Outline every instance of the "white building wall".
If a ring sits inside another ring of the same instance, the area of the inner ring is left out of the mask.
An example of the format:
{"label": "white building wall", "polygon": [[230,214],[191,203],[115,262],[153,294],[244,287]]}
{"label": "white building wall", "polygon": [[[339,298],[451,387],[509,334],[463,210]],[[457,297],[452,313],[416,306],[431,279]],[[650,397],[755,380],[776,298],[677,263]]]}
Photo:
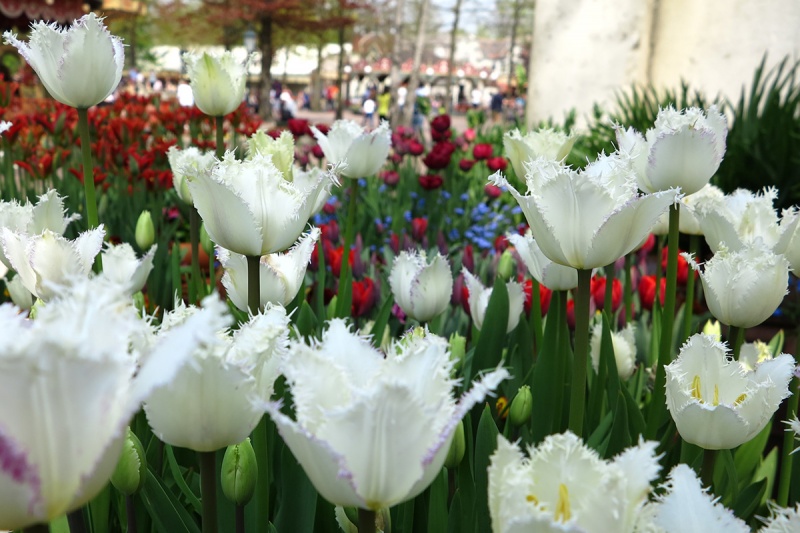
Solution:
{"label": "white building wall", "polygon": [[682,78],[710,98],[720,94],[736,100],[743,85],[748,83],[765,52],[769,54],[768,64],[773,65],[787,55],[800,60],[800,0],[537,0],[528,95],[528,123],[533,124],[550,116],[560,120],[569,109],[576,108],[580,122],[590,115],[594,103],[608,105],[614,102],[616,92],[627,89],[634,82],[642,84],[651,82],[657,87],[677,88]]}

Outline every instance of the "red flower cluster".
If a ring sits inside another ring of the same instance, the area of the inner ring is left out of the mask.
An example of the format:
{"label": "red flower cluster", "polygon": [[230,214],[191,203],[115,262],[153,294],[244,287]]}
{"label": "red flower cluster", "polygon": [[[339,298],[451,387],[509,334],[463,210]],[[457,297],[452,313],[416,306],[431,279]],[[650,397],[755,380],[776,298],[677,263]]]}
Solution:
{"label": "red flower cluster", "polygon": [[474,146],[472,154],[475,160],[487,160],[493,156],[493,145],[486,143],[479,143]]}
{"label": "red flower cluster", "polygon": [[[605,294],[607,282],[606,277],[601,277],[596,275],[591,278],[590,291],[597,310],[603,310],[605,302]],[[622,285],[619,279],[614,278],[612,282],[612,312],[616,312],[622,302]]]}
{"label": "red flower cluster", "polygon": [[431,170],[441,170],[447,168],[451,161],[452,155],[456,148],[454,144],[444,141],[435,144],[427,155],[423,159],[423,163]]}
{"label": "red flower cluster", "polygon": [[[652,310],[655,301],[656,289],[656,277],[653,275],[648,275],[641,278],[638,285],[638,291],[642,309]],[[659,302],[663,305],[665,296],[666,286],[666,281],[664,277],[660,277],[659,282]]]}

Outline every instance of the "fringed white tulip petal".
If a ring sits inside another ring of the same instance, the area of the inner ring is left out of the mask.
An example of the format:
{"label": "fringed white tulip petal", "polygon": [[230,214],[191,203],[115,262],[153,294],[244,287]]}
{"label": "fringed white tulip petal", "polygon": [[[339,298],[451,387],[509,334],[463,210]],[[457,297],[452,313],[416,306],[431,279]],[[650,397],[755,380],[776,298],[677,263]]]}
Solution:
{"label": "fringed white tulip petal", "polygon": [[698,216],[700,223],[706,242],[713,253],[717,253],[723,246],[730,251],[738,251],[743,245],[735,227],[730,220],[719,211],[702,209],[698,211]]}
{"label": "fringed white tulip petal", "polygon": [[507,333],[509,333],[515,329],[519,323],[520,317],[524,309],[525,293],[522,285],[513,281],[506,283],[509,301],[509,312],[507,329]]}
{"label": "fringed white tulip petal", "polygon": [[584,253],[583,264],[573,266],[584,269],[597,268],[610,264],[631,251],[646,237],[650,229],[676,199],[674,191],[665,191],[657,193],[639,197],[631,201],[622,208],[610,214],[593,236],[589,250]]}
{"label": "fringed white tulip petal", "polygon": [[692,403],[683,407],[673,418],[680,434],[685,441],[710,450],[729,449],[744,443],[751,432],[750,425],[731,407],[723,405],[713,407],[709,404]]}
{"label": "fringed white tulip petal", "polygon": [[[223,276],[221,281],[228,297],[235,307],[242,311],[247,312],[248,308],[247,283],[247,262],[245,256],[230,251],[217,245],[216,250],[216,256],[224,270]],[[261,276],[260,285],[262,297],[262,302],[265,291],[269,291],[274,287],[280,287],[280,285],[268,285],[266,289],[264,279],[265,275],[262,271]],[[276,295],[282,299],[284,294]],[[268,297],[273,295],[269,292],[267,292]]]}
{"label": "fringed white tulip petal", "polygon": [[313,134],[321,148],[329,164],[334,164],[346,161],[349,148],[352,142],[363,133],[363,128],[354,122],[349,120],[339,120],[334,122],[327,134],[323,134],[312,125],[311,128]]}
{"label": "fringed white tulip petal", "polygon": [[648,178],[654,186],[654,190],[645,190],[651,193],[660,190],[679,187],[682,193],[688,195],[695,193],[708,183],[708,179],[715,173],[722,159],[722,153],[717,152],[717,136],[709,131],[690,129],[683,129],[678,132],[661,135],[651,144],[647,168]]}
{"label": "fringed white tulip petal", "polygon": [[794,373],[796,367],[794,357],[787,354],[780,354],[778,357],[759,363],[756,367],[751,379],[757,383],[761,384],[766,396],[766,401],[771,409],[775,412],[781,402],[790,395],[788,388]]}
{"label": "fringed white tulip petal", "polygon": [[418,274],[416,282],[412,287],[413,315],[418,321],[423,322],[429,321],[443,312],[448,307],[452,293],[453,280],[449,264],[443,256],[437,254],[433,259],[430,264],[425,266]]}
{"label": "fringed white tulip petal", "polygon": [[464,267],[462,271],[469,294],[468,302],[472,319],[475,326],[479,331],[481,329],[486,310],[491,293],[491,289],[485,288],[481,282]]}
{"label": "fringed white tulip petal", "polygon": [[182,150],[172,145],[167,152],[168,161],[172,171],[173,177],[173,186],[179,198],[190,205],[194,202],[188,185],[189,181],[187,177],[191,178],[199,174],[210,172],[216,160],[214,152],[210,151],[204,153],[194,146]]}
{"label": "fringed white tulip petal", "polygon": [[577,287],[577,270],[571,267],[567,267],[553,262],[547,258],[529,231],[523,236],[513,232],[506,235],[517,251],[532,277],[546,287],[552,290],[569,290]]}
{"label": "fringed white tulip petal", "polygon": [[284,308],[280,306],[272,306],[268,304],[263,312],[256,315],[238,329],[234,334],[234,342],[227,356],[228,361],[239,364],[244,368],[248,368],[256,380],[256,396],[266,401],[272,396],[275,381],[281,373],[280,368],[282,360],[286,355],[289,343],[289,330],[290,320]]}
{"label": "fringed white tulip petal", "polygon": [[91,269],[94,262],[95,258],[102,248],[104,236],[105,236],[104,226],[102,224],[96,228],[91,229],[78,235],[78,236],[73,242],[73,246],[77,254],[80,266],[83,270],[87,274]]}
{"label": "fringed white tulip petal", "polygon": [[498,435],[497,447],[490,459],[490,464],[488,468],[488,500],[493,532],[506,532],[510,521],[514,520],[519,524],[525,517],[532,516],[537,505],[534,501],[528,499],[528,495],[532,495],[533,485],[532,476],[525,475],[526,471],[527,460],[519,447],[508,442],[502,435]]}
{"label": "fringed white tulip petal", "polygon": [[131,415],[138,409],[140,404],[150,395],[152,391],[169,383],[200,345],[207,344],[215,341],[214,333],[230,325],[231,319],[225,304],[214,295],[210,295],[202,301],[203,308],[195,312],[181,323],[171,327],[167,333],[159,336],[156,344],[148,355],[140,364],[131,394]]}
{"label": "fringed white tulip petal", "polygon": [[[43,518],[51,519],[71,510],[75,495],[80,492],[83,482],[94,475],[98,460],[110,444],[118,438],[124,424],[124,396],[118,393],[127,389],[134,371],[133,360],[128,364],[110,359],[92,360],[65,357],[58,346],[41,346],[36,359],[30,359],[30,353],[0,359],[0,386],[5,393],[17,398],[18,402],[4,402],[0,409],[0,418],[8,435],[14,435],[14,439],[37,468],[41,502],[29,501],[28,506],[35,507],[39,502],[43,506],[38,512],[39,522]],[[32,476],[27,482],[34,482]]]}
{"label": "fringed white tulip petal", "polygon": [[240,442],[249,435],[261,418],[263,411],[254,404],[256,393],[256,380],[237,365],[230,364],[213,355],[197,358],[185,365],[169,384],[154,391],[147,400],[145,410],[149,424],[160,440],[172,445],[203,452],[215,451]]}
{"label": "fringed white tulip petal", "polygon": [[658,460],[662,457],[656,453],[659,443],[654,441],[645,441],[640,437],[638,445],[627,449],[613,459],[612,464],[621,470],[625,484],[626,501],[630,503],[626,507],[622,531],[634,531],[637,516],[645,503],[652,489],[651,484],[658,478],[661,468]]}
{"label": "fringed white tulip petal", "polygon": [[29,258],[31,251],[28,247],[28,239],[26,235],[16,233],[6,228],[0,228],[0,243],[10,267],[18,273],[15,279],[19,278],[20,283],[30,292],[36,296],[37,294],[37,277]]}
{"label": "fringed white tulip petal", "polygon": [[667,493],[659,497],[653,513],[653,523],[667,533],[707,533],[713,531],[732,533],[748,533],[751,529],[731,511],[727,509],[701,487],[700,482],[693,470],[685,464],[679,464],[671,471],[667,485]]}
{"label": "fringed white tulip petal", "polygon": [[[383,389],[370,396],[365,396],[346,410],[329,412],[329,422],[317,433],[317,437],[326,442],[344,456],[349,475],[359,495],[366,501],[368,508],[377,509],[388,507],[414,496],[408,492],[424,474],[422,459],[435,436],[430,427],[432,407],[424,405],[404,386],[387,383]],[[360,439],[354,439],[352,435],[360,435]]]}
{"label": "fringed white tulip petal", "polygon": [[121,79],[124,60],[124,52],[122,42],[110,33],[102,23],[102,19],[93,14],[89,14],[76,21],[74,25],[65,33],[63,54],[59,60],[57,74],[62,95],[70,100],[62,102],[77,108],[88,108],[101,102],[117,88]]}
{"label": "fringed white tulip petal", "polygon": [[765,523],[764,527],[758,533],[800,533],[800,504],[796,504],[794,508],[786,508],[770,507],[770,516],[768,520],[761,518]]}
{"label": "fringed white tulip petal", "polygon": [[[313,250],[321,234],[319,228],[314,227],[310,232],[306,234],[287,252],[283,254],[271,254],[262,258],[262,263],[266,263],[282,282],[285,293],[283,302],[275,302],[285,306],[294,299],[303,283]],[[262,305],[266,304],[262,292]]]}
{"label": "fringed white tulip petal", "polygon": [[116,245],[109,245],[107,249],[103,254],[103,268],[104,274],[115,280],[119,284],[126,286],[129,293],[134,294],[143,288],[153,267],[153,259],[157,248],[154,244],[140,260],[136,258],[136,254],[131,246],[126,243]]}
{"label": "fringed white tulip petal", "polygon": [[246,201],[237,193],[205,174],[199,174],[190,180],[188,184],[195,206],[203,220],[207,231],[211,240],[223,247],[243,255],[258,256],[262,255],[262,229],[260,220],[256,220]]}
{"label": "fringed white tulip petal", "polygon": [[214,54],[204,53],[200,55],[188,54],[184,56],[196,105],[205,114],[216,117],[226,115],[234,111],[240,104],[244,97],[247,60],[244,65],[235,60],[230,51],[226,51],[221,54]]}
{"label": "fringed white tulip petal", "polygon": [[420,270],[424,267],[425,262],[420,254],[404,250],[396,257],[389,276],[389,282],[395,301],[407,314],[414,311],[414,301],[412,294],[415,282]]}
{"label": "fringed white tulip petal", "polygon": [[31,208],[32,218],[28,232],[32,234],[38,234],[47,229],[59,234],[63,234],[68,224],[72,221],[79,217],[79,215],[74,215],[67,218],[63,204],[63,198],[58,195],[56,190],[52,189],[40,196],[38,202]]}
{"label": "fringed white tulip petal", "polygon": [[368,505],[365,499],[359,496],[343,456],[331,448],[328,444],[302,428],[299,424],[282,414],[278,406],[270,403],[266,408],[267,412],[275,423],[282,438],[304,470],[318,492],[327,500],[335,505],[348,506],[354,506],[366,509]]}
{"label": "fringed white tulip petal", "polygon": [[4,278],[5,285],[11,299],[14,304],[21,309],[28,310],[33,306],[34,300],[33,294],[22,284],[21,276],[17,275],[10,280]]}
{"label": "fringed white tulip petal", "polygon": [[364,132],[353,140],[347,152],[347,167],[341,174],[353,178],[359,178],[372,176],[382,167],[385,162],[391,146],[391,131],[387,122],[382,121],[378,128],[368,133]]}

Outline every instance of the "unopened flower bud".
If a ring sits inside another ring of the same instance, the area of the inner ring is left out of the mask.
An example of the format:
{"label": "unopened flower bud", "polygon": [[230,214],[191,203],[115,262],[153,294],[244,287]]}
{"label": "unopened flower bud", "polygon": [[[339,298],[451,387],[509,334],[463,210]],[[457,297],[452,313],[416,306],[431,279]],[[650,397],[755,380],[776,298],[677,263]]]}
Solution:
{"label": "unopened flower bud", "polygon": [[133,431],[128,426],[126,437],[123,446],[123,450],[114,472],[110,480],[112,484],[118,491],[127,496],[131,496],[140,490],[144,485],[147,475],[147,468],[146,457],[140,441]]}
{"label": "unopened flower bud", "polygon": [[245,505],[253,496],[258,475],[258,470],[255,453],[248,437],[243,442],[228,447],[223,457],[220,480],[223,492],[226,498],[238,505]]}
{"label": "unopened flower bud", "polygon": [[454,431],[453,439],[452,441],[447,455],[445,459],[444,466],[449,469],[457,468],[461,462],[465,454],[466,446],[463,420],[460,420]]}
{"label": "unopened flower bud", "polygon": [[211,257],[214,252],[214,243],[210,238],[205,228],[205,224],[201,224],[199,238],[199,242],[203,250]]}
{"label": "unopened flower bud", "polygon": [[450,358],[454,363],[454,371],[460,368],[464,360],[466,348],[466,338],[457,333],[453,333],[449,338]]}
{"label": "unopened flower bud", "polygon": [[524,425],[530,420],[532,408],[532,394],[528,385],[522,385],[519,389],[514,399],[511,404],[509,415],[509,420],[514,426],[518,427]]}
{"label": "unopened flower bud", "polygon": [[155,231],[153,221],[150,212],[147,210],[143,210],[138,219],[135,230],[135,240],[138,247],[142,250],[147,250],[153,245],[155,238]]}
{"label": "unopened flower bud", "polygon": [[41,299],[37,298],[31,307],[28,315],[30,319],[36,319],[39,310],[47,304]]}
{"label": "unopened flower bud", "polygon": [[515,260],[510,251],[506,250],[502,254],[499,260],[497,268],[497,277],[507,282],[512,276],[514,272]]}

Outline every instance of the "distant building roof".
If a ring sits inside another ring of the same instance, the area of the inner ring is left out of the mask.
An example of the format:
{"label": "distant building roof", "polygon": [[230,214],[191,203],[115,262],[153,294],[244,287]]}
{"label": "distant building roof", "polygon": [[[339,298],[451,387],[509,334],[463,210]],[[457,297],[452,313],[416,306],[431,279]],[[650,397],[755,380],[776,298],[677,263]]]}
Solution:
{"label": "distant building roof", "polygon": [[85,13],[83,4],[87,4],[91,10],[99,9],[102,5],[102,0],[0,0],[0,29],[7,30],[15,27],[21,30],[28,27],[34,21],[42,20],[63,24],[67,24],[80,17]]}

